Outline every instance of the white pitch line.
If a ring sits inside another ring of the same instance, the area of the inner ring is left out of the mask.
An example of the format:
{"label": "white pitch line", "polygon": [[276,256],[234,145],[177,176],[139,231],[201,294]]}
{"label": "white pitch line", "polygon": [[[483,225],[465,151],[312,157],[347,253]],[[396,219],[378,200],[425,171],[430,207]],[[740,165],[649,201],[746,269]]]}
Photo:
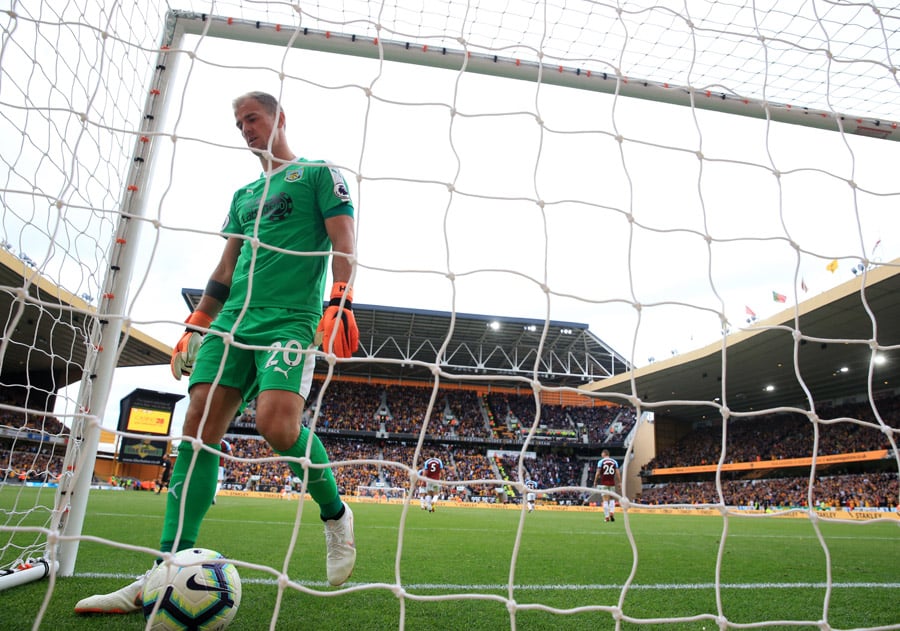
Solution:
{"label": "white pitch line", "polygon": [[[607,584],[542,584],[530,585],[516,584],[513,589],[523,591],[593,591],[610,590],[623,591],[623,585]],[[504,591],[508,589],[508,584],[464,584],[410,583],[401,585],[404,590],[447,590],[463,592],[499,590]],[[797,583],[755,583],[721,584],[720,589],[752,590],[757,589],[823,589],[829,586],[824,582],[799,582]],[[633,584],[627,589],[638,591],[691,590],[715,589],[715,583],[702,583],[676,584],[666,583],[664,584]],[[900,589],[900,582],[841,582],[831,584],[831,589]],[[74,578],[113,578],[125,580],[134,580],[137,576],[117,573],[75,573]],[[242,583],[266,585],[276,585],[278,581],[274,579],[242,577]],[[315,588],[331,587],[327,582],[294,580],[293,582],[304,587]],[[341,587],[364,587],[368,583],[348,582]]]}

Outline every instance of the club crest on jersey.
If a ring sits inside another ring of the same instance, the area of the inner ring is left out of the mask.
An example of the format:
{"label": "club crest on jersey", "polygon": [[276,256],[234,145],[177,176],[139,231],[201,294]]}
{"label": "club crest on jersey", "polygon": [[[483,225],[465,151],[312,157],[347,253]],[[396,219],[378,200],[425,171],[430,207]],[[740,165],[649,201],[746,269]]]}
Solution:
{"label": "club crest on jersey", "polygon": [[301,180],[303,176],[303,167],[297,167],[289,169],[286,173],[284,177],[284,181],[289,183]]}

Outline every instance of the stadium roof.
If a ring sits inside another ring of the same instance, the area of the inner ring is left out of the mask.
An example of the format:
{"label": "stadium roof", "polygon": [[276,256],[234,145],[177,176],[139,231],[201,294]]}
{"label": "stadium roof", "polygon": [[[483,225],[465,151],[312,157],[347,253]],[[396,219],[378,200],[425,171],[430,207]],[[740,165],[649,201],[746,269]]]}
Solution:
{"label": "stadium roof", "polygon": [[[52,375],[54,384],[60,388],[82,379],[89,333],[83,313],[96,311],[94,307],[84,300],[59,287],[6,249],[0,248],[0,317],[2,321],[2,333],[6,346],[2,359],[2,381],[6,384],[26,383],[30,375]],[[171,347],[131,327],[117,365],[123,367],[167,364],[171,355]],[[28,278],[28,299],[23,302],[16,302],[26,284]]]}
{"label": "stadium roof", "polygon": [[[551,320],[545,328],[545,320],[458,313],[402,308],[353,303],[353,310],[360,332],[360,348],[354,356],[357,361],[341,362],[335,365],[335,375],[369,378],[431,380],[439,351],[446,341],[440,370],[461,379],[486,380],[490,383],[506,385],[530,380],[537,369],[540,381],[557,386],[576,387],[595,380],[609,377],[629,370],[628,362],[589,330],[587,324]],[[195,309],[202,294],[201,289],[183,289],[182,294],[190,309]],[[317,372],[327,372],[326,362],[317,362]]]}
{"label": "stadium roof", "polygon": [[[724,405],[733,413],[756,413],[760,410],[786,406],[810,410],[810,399],[816,402],[858,398],[870,392],[875,399],[883,392],[900,392],[900,258],[888,264],[872,268],[866,273],[825,292],[729,335],[721,342],[589,385],[585,389],[601,394],[637,396],[651,409],[670,418],[692,420],[721,417],[719,406]],[[872,363],[873,349],[876,342],[881,361]],[[605,397],[621,401],[621,396]]]}

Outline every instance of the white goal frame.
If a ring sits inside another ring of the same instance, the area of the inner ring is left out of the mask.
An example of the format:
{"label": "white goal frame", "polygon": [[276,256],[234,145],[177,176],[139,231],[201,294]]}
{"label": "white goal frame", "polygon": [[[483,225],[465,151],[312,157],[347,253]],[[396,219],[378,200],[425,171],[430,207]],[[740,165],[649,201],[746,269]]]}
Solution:
{"label": "white goal frame", "polygon": [[900,140],[900,121],[855,115],[794,104],[771,102],[739,95],[724,90],[700,89],[637,77],[622,76],[610,68],[589,70],[548,62],[544,64],[465,50],[425,44],[412,45],[405,41],[359,36],[306,28],[299,31],[278,24],[173,10],[167,17],[167,31],[172,33],[171,47],[176,48],[176,40],[186,34],[237,40],[247,42],[299,48],[457,71],[473,72],[499,78],[508,78],[635,98],[803,126],[875,137],[896,141]]}

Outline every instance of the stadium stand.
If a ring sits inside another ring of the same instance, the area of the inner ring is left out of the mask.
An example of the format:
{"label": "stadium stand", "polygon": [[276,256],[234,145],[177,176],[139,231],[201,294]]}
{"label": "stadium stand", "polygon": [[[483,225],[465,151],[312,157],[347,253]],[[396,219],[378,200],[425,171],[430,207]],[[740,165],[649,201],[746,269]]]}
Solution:
{"label": "stadium stand", "polygon": [[[675,503],[716,502],[715,467],[721,456],[721,417],[714,405],[653,406],[674,391],[685,401],[715,401],[717,370],[721,369],[721,345],[631,371],[626,361],[580,324],[552,323],[574,333],[593,355],[582,372],[549,362],[541,378],[544,385],[584,389],[592,397],[564,396],[548,392],[536,409],[529,366],[460,364],[441,366],[456,379],[445,379],[436,394],[427,378],[433,375],[409,356],[410,364],[371,362],[341,364],[320,402],[318,387],[313,390],[304,423],[314,423],[335,460],[388,460],[399,465],[355,464],[335,467],[342,490],[350,495],[363,486],[403,487],[408,484],[416,442],[433,398],[424,448],[445,460],[448,480],[473,481],[515,477],[525,434],[540,414],[523,463],[525,474],[539,481],[541,488],[588,485],[600,449],[606,446],[621,463],[639,420],[629,397],[633,382],[642,403],[654,411],[656,449],[648,461],[629,463],[641,482],[628,493],[640,501]],[[727,503],[805,505],[809,464],[794,462],[812,455],[814,437],[808,415],[782,413],[730,419],[724,464],[736,466],[723,471],[723,492]],[[875,506],[897,505],[896,470],[890,457],[873,458],[864,455],[889,451],[888,434],[853,422],[819,423],[817,456],[841,455],[840,460],[819,463],[813,502],[820,505]],[[44,415],[0,414],[0,471],[6,483],[58,477],[62,463],[65,426],[50,414],[53,397],[49,391]],[[772,379],[777,393],[764,402],[757,393],[742,400],[748,409],[796,404],[796,380],[768,368],[785,359],[772,354],[774,329],[793,323],[787,310],[752,330],[733,333],[726,339],[730,362],[729,386],[735,393],[751,382]],[[354,304],[364,338],[394,353],[400,345],[385,343],[405,332],[421,343],[404,347],[435,347],[446,333],[450,314]],[[831,338],[865,339],[872,334],[868,312],[860,313],[859,282],[849,282],[798,309],[803,334],[820,334],[827,322]],[[277,463],[244,463],[240,459],[272,456],[255,434],[252,404],[234,422],[229,434],[236,447],[235,458],[226,463],[226,489],[281,490],[285,484],[286,467]],[[813,389],[819,419],[875,420],[865,381],[838,381],[822,361],[804,360],[804,382]],[[899,311],[897,263],[874,271],[865,287],[867,304],[878,319],[879,345],[898,345]],[[523,357],[535,342],[522,332],[532,321],[510,319],[517,331],[499,340],[484,340],[486,316],[459,314],[454,343],[478,348],[480,344],[524,345]],[[15,367],[28,353],[28,339],[39,345],[47,337],[17,330],[8,332],[10,343],[4,357],[1,399],[22,408]],[[899,361],[889,361],[876,373],[877,414],[897,433]],[[168,361],[168,346],[131,331],[119,365],[163,364]],[[458,501],[495,501],[494,485],[447,485],[446,497]],[[846,361],[858,345],[821,344],[803,347],[802,352],[830,356],[829,366]],[[45,301],[52,296],[63,306],[88,307],[44,280],[34,285]],[[550,342],[551,353],[564,358],[571,340],[560,334]],[[23,273],[11,264],[1,267],[7,286]],[[578,494],[560,493],[546,501],[577,504]],[[199,295],[199,290],[182,290],[189,307]],[[58,387],[70,383],[47,376],[43,380]],[[516,491],[509,487],[507,498],[517,501]],[[484,380],[487,370],[495,371],[496,379]],[[38,372],[54,368],[33,364]],[[12,304],[4,294],[0,307]]]}

